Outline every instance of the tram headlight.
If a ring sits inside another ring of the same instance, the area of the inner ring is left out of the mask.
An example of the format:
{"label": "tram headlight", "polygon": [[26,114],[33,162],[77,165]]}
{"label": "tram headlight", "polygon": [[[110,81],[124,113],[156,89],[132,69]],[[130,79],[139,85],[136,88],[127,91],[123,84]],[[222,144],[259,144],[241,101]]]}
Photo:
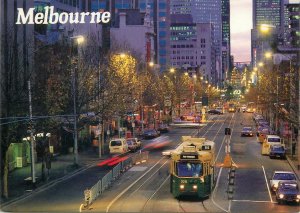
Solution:
{"label": "tram headlight", "polygon": [[300,199],[300,195],[297,195],[297,199]]}
{"label": "tram headlight", "polygon": [[182,184],[180,184],[179,188],[181,189],[179,190],[184,190],[185,186]]}
{"label": "tram headlight", "polygon": [[279,194],[279,198],[282,199],[284,198],[284,195],[283,194]]}
{"label": "tram headlight", "polygon": [[193,190],[197,190],[198,186],[197,188],[197,185],[193,185]]}

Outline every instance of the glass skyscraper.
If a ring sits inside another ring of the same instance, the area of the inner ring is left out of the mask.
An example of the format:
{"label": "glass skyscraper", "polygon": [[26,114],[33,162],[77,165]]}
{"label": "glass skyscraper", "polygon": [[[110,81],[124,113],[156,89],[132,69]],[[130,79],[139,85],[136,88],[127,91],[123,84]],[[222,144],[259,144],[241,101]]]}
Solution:
{"label": "glass skyscraper", "polygon": [[230,0],[222,0],[222,77],[221,75],[222,80],[225,80],[226,73],[227,71],[227,76],[230,76],[230,73],[233,67],[230,62],[231,47],[230,44]]}

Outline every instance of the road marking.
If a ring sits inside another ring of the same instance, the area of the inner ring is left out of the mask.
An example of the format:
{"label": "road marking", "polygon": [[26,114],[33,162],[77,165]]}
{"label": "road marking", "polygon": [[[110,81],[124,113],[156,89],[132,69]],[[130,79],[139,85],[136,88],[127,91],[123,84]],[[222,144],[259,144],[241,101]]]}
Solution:
{"label": "road marking", "polygon": [[247,202],[260,203],[270,203],[270,201],[264,201],[250,200],[231,200],[234,202]]}
{"label": "road marking", "polygon": [[131,172],[135,172],[140,171],[138,172],[144,171],[149,167],[143,166],[135,166],[131,168],[127,171]]}
{"label": "road marking", "polygon": [[[217,162],[219,155],[223,145],[226,138],[226,134],[223,138],[221,145],[219,149],[218,153],[214,162],[214,164]],[[234,114],[233,114],[230,121],[229,125],[230,127],[233,117]],[[231,133],[232,135],[233,130],[233,128]],[[231,134],[230,137],[231,139]],[[230,139],[229,140],[230,142]]]}
{"label": "road marking", "polygon": [[229,200],[228,212],[231,212],[231,208],[232,200]]}
{"label": "road marking", "polygon": [[163,157],[161,158],[160,159],[156,164],[155,164],[146,172],[130,185],[120,193],[119,194],[119,195],[112,200],[109,204],[106,209],[106,212],[109,212],[110,207],[124,194],[134,185],[146,175],[162,160],[165,158]]}
{"label": "road marking", "polygon": [[273,203],[272,197],[268,183],[265,171],[263,164],[262,167],[264,174],[265,179],[268,191],[271,203],[272,202]]}
{"label": "road marking", "polygon": [[214,200],[215,193],[218,186],[220,177],[223,167],[221,167],[219,172],[215,188],[214,189],[212,195],[212,201],[214,205],[220,209],[225,212],[229,212],[230,211],[226,210],[217,204]]}

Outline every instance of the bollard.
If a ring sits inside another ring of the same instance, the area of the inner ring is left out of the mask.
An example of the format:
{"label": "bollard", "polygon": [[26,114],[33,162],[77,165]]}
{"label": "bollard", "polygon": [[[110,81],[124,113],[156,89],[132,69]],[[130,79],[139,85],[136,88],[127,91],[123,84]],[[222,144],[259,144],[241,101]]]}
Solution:
{"label": "bollard", "polygon": [[233,199],[233,194],[231,193],[228,194],[228,199],[231,200]]}
{"label": "bollard", "polygon": [[229,181],[229,185],[234,185],[234,179],[232,177]]}
{"label": "bollard", "polygon": [[234,190],[232,185],[229,185],[228,187],[228,191],[226,192],[230,193],[233,193]]}

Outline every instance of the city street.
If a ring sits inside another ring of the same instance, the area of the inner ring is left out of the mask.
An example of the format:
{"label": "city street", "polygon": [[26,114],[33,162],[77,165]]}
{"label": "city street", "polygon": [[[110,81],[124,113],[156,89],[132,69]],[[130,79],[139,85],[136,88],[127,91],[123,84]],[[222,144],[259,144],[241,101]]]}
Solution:
{"label": "city street", "polygon": [[[295,205],[277,205],[274,195],[269,193],[268,182],[274,170],[291,170],[286,160],[272,160],[267,156],[262,156],[260,153],[261,144],[256,141],[256,137],[241,137],[240,132],[243,126],[253,126],[252,113],[227,113],[223,115],[212,115],[208,121],[208,125],[201,128],[199,135],[216,142],[216,161],[217,167],[214,178],[218,181],[213,193],[209,199],[201,200],[190,198],[175,199],[170,192],[169,173],[169,159],[161,156],[161,152],[165,149],[175,148],[180,142],[181,135],[194,135],[198,134],[198,129],[173,129],[167,134],[172,141],[172,146],[157,150],[150,150],[149,159],[145,164],[136,165],[124,174],[106,191],[92,204],[89,211],[96,212],[225,212],[299,212],[299,206]],[[70,212],[79,211],[80,206],[83,201],[83,191],[91,186],[108,171],[101,167],[93,167],[60,183],[54,185],[43,191],[17,202],[3,208],[4,211],[18,211],[27,212],[31,211],[62,212]],[[229,127],[232,129],[231,146],[233,161],[237,165],[233,196],[233,200],[228,200],[227,188],[228,184],[227,177],[228,173],[228,169],[220,167],[224,157],[224,127]],[[144,145],[152,141],[143,141]]]}

